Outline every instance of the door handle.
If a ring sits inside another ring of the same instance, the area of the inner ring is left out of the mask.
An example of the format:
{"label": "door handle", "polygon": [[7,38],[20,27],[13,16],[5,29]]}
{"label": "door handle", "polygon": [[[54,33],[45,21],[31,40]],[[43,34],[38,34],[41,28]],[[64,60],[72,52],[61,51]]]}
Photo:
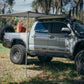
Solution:
{"label": "door handle", "polygon": [[53,36],[48,37],[51,39],[56,38]]}

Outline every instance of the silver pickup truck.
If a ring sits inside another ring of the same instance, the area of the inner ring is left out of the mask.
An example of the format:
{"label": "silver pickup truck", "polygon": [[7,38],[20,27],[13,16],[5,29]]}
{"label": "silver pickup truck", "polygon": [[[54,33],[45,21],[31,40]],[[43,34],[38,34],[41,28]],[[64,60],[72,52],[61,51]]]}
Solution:
{"label": "silver pickup truck", "polygon": [[8,47],[6,48],[11,48],[10,57],[11,61],[16,64],[19,64],[24,63],[26,54],[26,46],[28,50],[27,49],[28,55],[33,56],[38,56],[38,59],[42,62],[47,62],[51,61],[52,57],[58,57],[56,56],[63,57],[72,57],[70,58],[75,59],[75,66],[78,72],[82,74],[84,74],[84,26],[81,22],[74,20],[75,21],[69,20],[65,20],[67,21],[36,21],[33,25],[30,32],[28,33],[5,33],[3,42],[3,46]]}

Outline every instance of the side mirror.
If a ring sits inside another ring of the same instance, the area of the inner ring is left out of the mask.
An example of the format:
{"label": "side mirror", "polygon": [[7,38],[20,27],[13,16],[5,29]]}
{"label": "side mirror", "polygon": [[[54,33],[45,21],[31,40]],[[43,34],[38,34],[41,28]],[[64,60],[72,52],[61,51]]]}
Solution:
{"label": "side mirror", "polygon": [[72,31],[68,28],[62,28],[62,30],[60,30],[64,33],[66,33],[70,34],[71,32]]}

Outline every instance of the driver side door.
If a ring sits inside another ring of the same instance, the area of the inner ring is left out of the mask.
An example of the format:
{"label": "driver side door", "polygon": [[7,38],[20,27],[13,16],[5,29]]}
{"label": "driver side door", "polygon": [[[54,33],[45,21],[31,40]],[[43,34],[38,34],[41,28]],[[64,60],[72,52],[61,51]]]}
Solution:
{"label": "driver side door", "polygon": [[51,32],[49,33],[48,46],[48,51],[50,54],[51,52],[53,56],[55,54],[56,55],[60,55],[58,56],[68,53],[67,44],[65,43],[67,38],[67,33],[64,33],[61,31],[63,27],[67,27],[67,25],[61,22],[53,22],[55,23],[51,23],[52,27],[50,27]]}

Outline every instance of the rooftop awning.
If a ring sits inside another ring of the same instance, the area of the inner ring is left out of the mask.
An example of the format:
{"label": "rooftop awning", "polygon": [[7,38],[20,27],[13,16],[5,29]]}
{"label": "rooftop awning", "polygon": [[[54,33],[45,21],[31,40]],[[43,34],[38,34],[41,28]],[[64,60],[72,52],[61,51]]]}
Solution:
{"label": "rooftop awning", "polygon": [[29,18],[36,18],[40,17],[42,20],[42,17],[48,18],[49,17],[53,18],[51,17],[56,18],[63,18],[67,16],[63,15],[59,15],[51,14],[47,15],[43,13],[37,13],[29,11],[25,12],[16,13],[8,14],[0,14],[0,16],[7,17],[7,16],[12,17],[27,17],[27,14]]}
{"label": "rooftop awning", "polygon": [[0,16],[4,16],[17,17],[27,17],[28,13],[30,18],[34,18],[44,16],[50,16],[42,13],[37,13],[29,11],[26,12],[15,13],[7,14],[0,14]]}

